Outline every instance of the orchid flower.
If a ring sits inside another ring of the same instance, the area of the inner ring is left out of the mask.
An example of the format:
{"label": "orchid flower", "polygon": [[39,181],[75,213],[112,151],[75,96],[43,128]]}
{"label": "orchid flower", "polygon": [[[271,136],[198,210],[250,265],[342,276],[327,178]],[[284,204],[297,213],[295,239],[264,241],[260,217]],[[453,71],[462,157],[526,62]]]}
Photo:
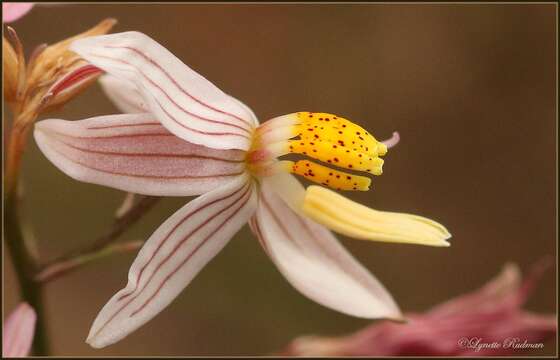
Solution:
{"label": "orchid flower", "polygon": [[522,350],[540,348],[544,346],[542,342],[554,338],[557,330],[557,316],[553,314],[537,314],[523,310],[522,306],[526,301],[543,271],[550,263],[544,261],[534,266],[529,276],[522,280],[519,267],[512,263],[505,264],[500,274],[479,289],[452,299],[438,305],[424,313],[407,314],[408,321],[405,325],[387,322],[375,323],[350,335],[338,337],[303,336],[292,341],[282,354],[292,356],[458,356],[496,356],[518,353]]}
{"label": "orchid flower", "polygon": [[[421,216],[373,210],[352,201],[327,188],[315,185],[304,188],[292,174],[300,175],[313,182],[338,190],[368,190],[370,183],[369,177],[337,169],[342,168],[366,174],[380,175],[387,146],[359,126],[339,116],[325,113],[299,112],[281,116],[260,124],[250,108],[222,91],[184,64],[170,52],[151,38],[139,32],[127,32],[77,40],[70,49],[111,76],[104,79],[104,85],[114,102],[130,113],[95,117],[79,121],[45,120],[36,124],[34,136],[43,154],[61,170],[75,179],[139,194],[161,196],[199,196],[181,208],[161,225],[146,242],[130,268],[127,286],[115,294],[103,308],[93,323],[87,342],[94,347],[104,347],[123,338],[158,314],[178,295],[247,221],[264,250],[288,281],[304,295],[324,306],[355,317],[403,319],[398,306],[383,285],[349,254],[328,229],[359,239],[446,246],[450,234],[442,225]],[[295,162],[278,159],[289,154],[298,154],[306,158]]]}
{"label": "orchid flower", "polygon": [[26,303],[21,303],[16,308],[8,317],[4,323],[3,335],[2,352],[2,357],[24,357],[28,355],[33,341],[36,321],[36,314],[32,307]]}
{"label": "orchid flower", "polygon": [[20,3],[16,3],[2,2],[2,13],[3,23],[8,23],[13,22],[19,19],[25,15],[31,10],[34,5],[33,3],[22,2]]}

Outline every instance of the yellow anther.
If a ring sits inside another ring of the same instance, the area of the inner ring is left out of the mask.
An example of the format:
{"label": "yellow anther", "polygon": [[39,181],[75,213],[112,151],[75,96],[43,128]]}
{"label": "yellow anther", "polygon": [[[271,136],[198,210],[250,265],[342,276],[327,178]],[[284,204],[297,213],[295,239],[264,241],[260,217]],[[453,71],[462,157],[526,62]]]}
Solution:
{"label": "yellow anther", "polygon": [[287,166],[286,170],[303,176],[317,183],[339,190],[369,190],[370,178],[332,169],[328,166],[343,168],[375,175],[381,175],[384,161],[379,157],[387,154],[387,146],[374,138],[368,131],[346,119],[329,113],[298,112],[277,117],[265,123],[259,127],[255,139],[255,144],[267,150],[262,154],[275,158],[292,153],[299,154],[321,161],[325,166],[310,161],[284,162]]}
{"label": "yellow anther", "polygon": [[[323,113],[298,112],[297,116],[300,122],[296,127],[298,133],[302,138],[307,139],[323,140],[339,144],[342,142],[344,146],[355,151],[360,151],[377,155],[378,152],[377,147],[379,143],[374,137],[361,127],[344,118],[339,117],[333,114]],[[384,149],[386,153],[386,146]]]}
{"label": "yellow anther", "polygon": [[368,172],[379,176],[382,172],[383,160],[376,156],[351,149],[339,144],[321,140],[312,140],[302,139],[300,140],[290,140],[287,145],[289,153],[295,153],[305,155],[310,157],[339,167],[360,171]]}
{"label": "yellow anther", "polygon": [[282,161],[283,164],[288,171],[302,176],[313,182],[339,190],[368,191],[371,183],[371,179],[367,177],[352,174],[334,169],[306,160],[301,160],[296,162],[288,161]]}

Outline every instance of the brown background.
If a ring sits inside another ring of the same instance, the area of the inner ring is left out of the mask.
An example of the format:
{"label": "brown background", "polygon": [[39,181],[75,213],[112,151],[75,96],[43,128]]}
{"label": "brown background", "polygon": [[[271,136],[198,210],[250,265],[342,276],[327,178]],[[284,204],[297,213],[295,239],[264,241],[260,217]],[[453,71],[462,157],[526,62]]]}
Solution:
{"label": "brown background", "polygon": [[[373,191],[350,196],[377,209],[412,212],[433,218],[445,224],[453,235],[449,249],[343,240],[344,244],[387,286],[405,311],[422,311],[446,299],[474,289],[497,273],[506,261],[516,262],[525,270],[544,255],[556,253],[555,162],[556,5],[458,5],[406,5],[402,4],[314,5],[85,5],[37,6],[27,17],[13,24],[28,50],[42,42],[52,43],[90,27],[104,17],[115,17],[120,21],[114,31],[139,30],[155,38],[193,68],[253,108],[262,121],[281,114],[305,110],[331,112],[355,120],[382,139],[398,129],[403,142],[387,156],[383,176],[375,178]],[[300,334],[342,334],[359,328],[369,323],[331,311],[304,298],[284,280],[245,228],[162,314],[123,341],[100,351],[83,343],[95,315],[115,291],[124,286],[133,254],[110,258],[48,285],[47,306],[53,353],[59,355],[253,355],[270,353]],[[40,238],[40,253],[47,258],[92,241],[109,223],[124,194],[111,189],[75,182],[58,170],[32,144],[25,158],[26,209]],[[97,86],[54,116],[66,119],[76,119],[117,112]],[[187,199],[171,198],[162,202],[122,238],[143,239]],[[555,312],[555,268],[546,274],[526,307],[538,312]],[[6,312],[14,307],[18,297],[11,266],[7,258],[4,288]],[[556,345],[551,341],[543,353],[554,354]]]}

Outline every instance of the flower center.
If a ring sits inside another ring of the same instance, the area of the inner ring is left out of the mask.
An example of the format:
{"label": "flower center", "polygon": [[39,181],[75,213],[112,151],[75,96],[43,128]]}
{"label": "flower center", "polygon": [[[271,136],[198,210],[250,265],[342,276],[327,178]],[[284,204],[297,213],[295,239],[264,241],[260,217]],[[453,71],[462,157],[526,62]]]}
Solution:
{"label": "flower center", "polygon": [[[377,140],[363,128],[342,117],[326,113],[299,112],[278,117],[264,123],[256,130],[253,145],[247,156],[247,162],[249,170],[258,176],[265,176],[274,174],[279,170],[287,171],[304,177],[313,182],[339,190],[368,190],[371,182],[369,177],[336,169],[343,168],[358,172],[381,175],[383,162],[380,157],[386,154],[387,146]],[[296,154],[323,162],[323,164],[307,159],[285,160],[279,161],[278,158],[289,154]]]}

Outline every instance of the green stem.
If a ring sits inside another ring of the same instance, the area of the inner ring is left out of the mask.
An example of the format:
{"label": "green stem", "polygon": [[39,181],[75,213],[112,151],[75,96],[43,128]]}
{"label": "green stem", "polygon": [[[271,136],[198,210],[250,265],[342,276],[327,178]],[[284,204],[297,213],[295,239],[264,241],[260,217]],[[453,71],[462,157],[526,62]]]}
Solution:
{"label": "green stem", "polygon": [[33,354],[40,356],[46,356],[48,353],[48,346],[45,322],[43,303],[42,289],[41,285],[33,280],[33,275],[35,268],[35,264],[30,254],[27,249],[19,216],[18,201],[16,194],[17,185],[10,192],[5,194],[5,202],[4,215],[5,225],[4,229],[5,233],[5,240],[10,253],[14,267],[21,289],[22,300],[26,302],[33,307],[37,315],[36,329],[33,344]]}

